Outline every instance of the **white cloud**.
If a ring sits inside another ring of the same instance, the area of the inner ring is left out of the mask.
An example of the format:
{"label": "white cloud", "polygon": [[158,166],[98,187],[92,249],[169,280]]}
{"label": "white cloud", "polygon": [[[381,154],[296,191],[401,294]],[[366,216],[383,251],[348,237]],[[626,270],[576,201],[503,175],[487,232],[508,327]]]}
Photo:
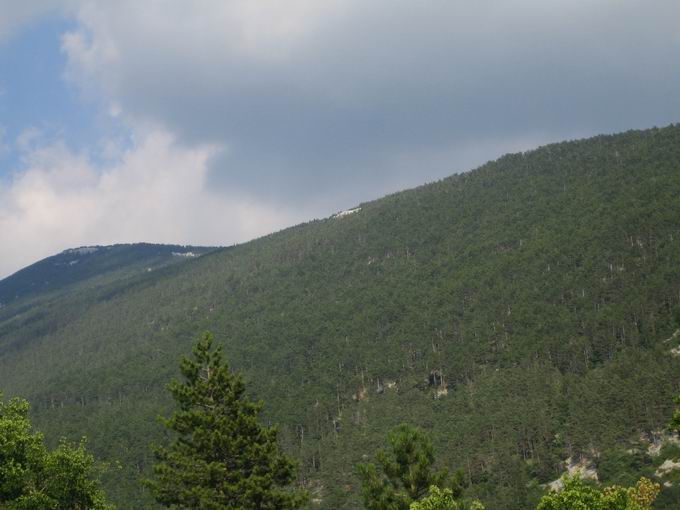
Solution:
{"label": "white cloud", "polygon": [[73,153],[59,143],[35,149],[25,155],[25,168],[8,183],[0,183],[0,244],[3,248],[3,255],[0,259],[0,278],[34,261],[72,246],[140,241],[166,243],[221,245],[244,241],[288,225],[301,219],[301,214],[271,208],[242,196],[235,197],[211,193],[205,186],[206,163],[216,148],[207,146],[190,149],[177,146],[170,134],[156,131],[147,134],[132,148],[123,153],[119,162],[106,169],[97,168],[86,155]]}

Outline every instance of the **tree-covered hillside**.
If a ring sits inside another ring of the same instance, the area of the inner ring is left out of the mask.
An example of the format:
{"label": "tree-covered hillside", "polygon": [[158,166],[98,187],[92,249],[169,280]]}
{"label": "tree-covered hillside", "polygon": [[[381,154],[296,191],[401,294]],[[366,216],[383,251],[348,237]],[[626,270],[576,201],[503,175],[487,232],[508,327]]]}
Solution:
{"label": "tree-covered hillside", "polygon": [[30,296],[53,294],[66,291],[72,286],[83,283],[92,278],[96,284],[121,279],[128,276],[155,269],[204,254],[215,248],[140,243],[109,246],[92,246],[69,249],[31,265],[0,281],[0,305],[6,306],[19,299],[24,299]]}
{"label": "tree-covered hillside", "polygon": [[[170,403],[163,386],[176,374],[177,361],[203,329],[213,331],[232,367],[242,371],[253,396],[264,399],[266,419],[279,423],[287,452],[301,460],[300,482],[311,491],[313,506],[330,509],[357,508],[361,492],[355,466],[371,456],[390,428],[405,421],[431,431],[440,461],[453,470],[464,469],[465,494],[492,509],[534,508],[546,484],[565,472],[565,459],[595,468],[601,481],[631,484],[642,474],[652,478],[663,457],[680,453],[670,442],[655,455],[680,386],[680,296],[680,125],[545,146],[532,152],[505,156],[478,169],[365,204],[353,212],[299,226],[226,250],[218,250],[187,263],[96,286],[78,285],[67,294],[28,308],[19,300],[0,315],[0,390],[31,400],[35,421],[51,438],[88,436],[95,456],[111,463],[106,490],[124,509],[150,504],[136,481],[153,463],[148,443],[163,438],[156,416],[167,413]],[[655,508],[671,509],[680,497],[678,483],[662,489]]]}

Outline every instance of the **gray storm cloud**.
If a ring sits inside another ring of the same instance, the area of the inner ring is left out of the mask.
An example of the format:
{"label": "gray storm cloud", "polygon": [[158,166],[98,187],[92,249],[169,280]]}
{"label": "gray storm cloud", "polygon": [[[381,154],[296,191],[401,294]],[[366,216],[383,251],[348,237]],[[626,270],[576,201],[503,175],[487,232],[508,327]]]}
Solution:
{"label": "gray storm cloud", "polygon": [[384,194],[464,171],[506,152],[525,150],[550,141],[680,121],[680,3],[676,0],[498,0],[417,2],[404,0],[208,0],[155,2],[56,0],[17,2],[0,0],[0,43],[40,16],[59,14],[74,19],[73,28],[62,35],[61,45],[67,64],[64,75],[87,98],[129,129],[131,145],[117,150],[115,140],[101,141],[123,155],[103,167],[98,160],[53,146],[31,148],[11,181],[0,182],[0,243],[14,250],[0,262],[0,277],[36,259],[74,245],[131,241],[231,244],[313,217],[322,217]]}
{"label": "gray storm cloud", "polygon": [[[367,199],[404,183],[415,184],[466,169],[524,140],[530,145],[561,138],[676,122],[680,109],[680,67],[674,64],[680,55],[680,3],[666,0],[548,1],[415,2],[398,0],[361,2],[347,1],[320,2],[292,1],[283,9],[265,1],[255,8],[245,1],[192,3],[192,11],[159,3],[120,2],[81,10],[81,28],[63,39],[73,75],[88,86],[100,88],[132,118],[160,123],[186,143],[221,143],[225,150],[211,161],[211,182],[226,189],[243,189],[271,200],[297,201],[305,197],[342,193]],[[472,145],[491,149],[478,160],[465,157]],[[395,164],[396,155],[414,161],[414,169]],[[416,156],[427,162],[418,168]]]}

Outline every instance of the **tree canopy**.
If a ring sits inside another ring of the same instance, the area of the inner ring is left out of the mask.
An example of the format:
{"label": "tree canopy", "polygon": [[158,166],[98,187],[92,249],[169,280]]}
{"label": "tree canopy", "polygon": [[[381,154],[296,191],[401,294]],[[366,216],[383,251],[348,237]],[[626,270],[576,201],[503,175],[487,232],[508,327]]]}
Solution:
{"label": "tree canopy", "polygon": [[652,482],[646,478],[641,478],[635,487],[610,486],[603,489],[588,485],[578,476],[564,478],[564,487],[560,492],[553,491],[542,498],[537,510],[651,510],[652,505],[660,490],[660,485]]}
{"label": "tree canopy", "polygon": [[76,446],[62,440],[57,449],[51,451],[45,446],[42,434],[34,431],[28,417],[29,403],[22,399],[12,399],[5,403],[0,392],[0,508],[11,510],[109,510],[113,507],[107,503],[94,472],[94,458],[86,451],[84,439]]}
{"label": "tree canopy", "polygon": [[[680,433],[680,407],[678,407],[674,412],[673,416],[669,425],[669,428],[674,431]],[[676,403],[680,405],[680,396],[678,396],[675,401]]]}
{"label": "tree canopy", "polygon": [[[405,424],[401,424],[388,432],[387,439],[388,445],[387,449],[379,449],[376,454],[376,463],[359,464],[357,468],[362,484],[362,491],[365,507],[369,510],[408,510],[411,504],[424,496],[432,486],[442,487],[448,482],[448,470],[444,469],[434,470],[435,459],[434,450],[431,440],[421,429]],[[453,486],[457,496],[460,492],[459,487],[455,482]],[[453,490],[450,497],[455,496]]]}
{"label": "tree canopy", "polygon": [[183,382],[173,381],[167,386],[178,407],[172,417],[161,420],[175,436],[170,445],[156,448],[155,453],[159,462],[154,467],[155,479],[147,482],[156,501],[167,507],[201,509],[273,509],[282,510],[298,508],[305,501],[305,493],[287,488],[295,478],[295,463],[280,451],[277,442],[277,428],[260,425],[258,418],[263,406],[263,402],[254,402],[245,397],[245,386],[241,377],[230,372],[228,365],[223,361],[221,348],[212,349],[213,336],[206,332],[193,349],[193,358],[183,357],[180,366]]}
{"label": "tree canopy", "polygon": [[463,507],[455,500],[452,489],[441,489],[436,486],[431,486],[428,495],[419,501],[416,501],[411,504],[409,510],[463,510],[463,508],[471,510],[484,510],[484,506],[478,501],[474,501],[468,506]]}

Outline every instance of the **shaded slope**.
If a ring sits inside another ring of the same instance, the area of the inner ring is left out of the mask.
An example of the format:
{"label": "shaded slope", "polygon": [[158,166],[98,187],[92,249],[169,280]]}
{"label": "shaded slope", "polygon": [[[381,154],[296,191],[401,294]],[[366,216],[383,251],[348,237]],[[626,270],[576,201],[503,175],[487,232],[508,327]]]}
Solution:
{"label": "shaded slope", "polygon": [[110,275],[109,280],[115,280],[135,272],[155,269],[206,253],[214,248],[140,243],[138,244],[123,244],[111,246],[93,246],[70,249],[35,263],[0,281],[0,303],[6,306],[17,300],[41,294],[56,293],[92,278]]}
{"label": "shaded slope", "polygon": [[197,332],[209,328],[222,340],[233,366],[245,373],[251,392],[266,400],[268,417],[280,423],[287,448],[302,460],[302,478],[325,508],[356,508],[359,490],[352,466],[378,446],[388,428],[404,419],[433,430],[440,454],[450,467],[465,469],[470,493],[480,496],[492,508],[530,508],[542,484],[558,477],[566,457],[597,457],[598,453],[632,444],[643,434],[659,429],[668,419],[680,377],[679,360],[669,354],[675,340],[665,342],[680,326],[680,126],[552,145],[528,153],[507,156],[473,171],[363,205],[357,213],[306,224],[120,285],[85,288],[55,303],[0,321],[0,387],[31,399],[36,418],[53,438],[58,433],[91,436],[94,451],[107,460],[120,459],[125,469],[110,473],[110,486],[125,508],[143,503],[133,481],[151,462],[146,445],[162,434],[153,417],[169,405],[162,385],[176,373],[177,357],[188,349]]}

